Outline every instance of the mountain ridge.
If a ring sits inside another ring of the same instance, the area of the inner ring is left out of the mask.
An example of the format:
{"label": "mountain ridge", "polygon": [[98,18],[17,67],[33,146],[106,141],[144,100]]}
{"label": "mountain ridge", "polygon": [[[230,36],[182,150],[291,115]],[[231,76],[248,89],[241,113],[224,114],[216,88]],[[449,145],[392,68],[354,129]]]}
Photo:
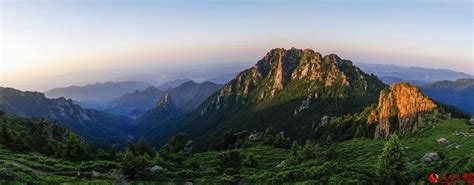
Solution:
{"label": "mountain ridge", "polygon": [[474,79],[459,79],[455,81],[441,81],[419,87],[424,93],[435,100],[445,104],[452,105],[472,115],[474,114],[474,96],[472,96],[474,93]]}
{"label": "mountain ridge", "polygon": [[[154,140],[158,142],[170,137],[173,133],[184,132],[201,143],[212,132],[218,132],[222,133],[229,129],[238,130],[263,130],[268,127],[273,127],[277,130],[283,130],[291,136],[296,136],[298,132],[304,137],[313,137],[314,133],[310,132],[307,128],[319,123],[322,117],[327,113],[338,114],[355,113],[361,111],[367,106],[377,101],[376,96],[385,85],[373,75],[368,75],[348,61],[340,58],[334,54],[324,56],[310,49],[303,50],[294,48],[288,50],[281,48],[277,48],[270,51],[252,67],[241,72],[232,80],[227,83],[221,90],[213,94],[194,111],[174,119],[161,123],[160,133]],[[310,102],[305,102],[310,95],[315,100]],[[295,115],[295,110],[303,107],[299,113]],[[350,110],[343,108],[345,106],[352,106]],[[294,123],[299,123],[295,128]]]}
{"label": "mountain ridge", "polygon": [[201,83],[197,83],[191,80],[186,82],[185,82],[178,86],[164,91],[158,88],[151,86],[144,90],[140,91],[136,91],[128,93],[109,102],[106,111],[116,114],[129,115],[130,112],[139,110],[145,112],[153,108],[156,103],[166,94],[170,94],[178,107],[184,111],[191,111],[195,108],[201,103],[210,95],[221,87],[221,85],[206,81]]}
{"label": "mountain ridge", "polygon": [[473,74],[468,74],[452,70],[444,69],[437,69],[418,67],[408,67],[391,64],[384,64],[362,63],[356,63],[356,65],[368,73],[371,73],[376,75],[390,86],[390,82],[400,82],[402,81],[409,82],[415,85],[424,85],[435,82],[445,80],[449,80],[451,81],[463,78],[474,78]]}
{"label": "mountain ridge", "polygon": [[79,105],[75,104],[74,100],[62,98],[64,97],[53,99],[47,98],[44,94],[39,92],[21,91],[11,88],[0,87],[0,110],[2,110],[9,114],[16,115],[23,117],[39,117],[44,118],[61,123],[93,143],[100,145],[107,145],[115,143],[121,146],[128,136],[124,131],[131,127],[132,121],[130,118],[120,116],[116,116],[92,109],[84,109]]}

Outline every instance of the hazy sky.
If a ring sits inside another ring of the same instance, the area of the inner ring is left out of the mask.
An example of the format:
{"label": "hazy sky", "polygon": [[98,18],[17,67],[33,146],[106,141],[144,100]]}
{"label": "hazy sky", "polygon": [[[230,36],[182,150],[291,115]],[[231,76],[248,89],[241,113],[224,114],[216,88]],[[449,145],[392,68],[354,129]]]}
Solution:
{"label": "hazy sky", "polygon": [[271,48],[282,47],[312,48],[325,54],[336,53],[342,57],[356,62],[377,63],[390,63],[400,65],[450,69],[474,74],[473,47],[473,6],[471,0],[394,0],[370,0],[356,1],[352,0],[292,1],[249,0],[243,1],[218,0],[212,1],[123,1],[101,0],[78,1],[68,0],[49,1],[43,0],[28,1],[16,0],[1,0],[1,31],[0,86],[9,86],[32,90],[42,90],[56,86],[91,81],[104,81],[128,75],[151,74],[172,72],[181,68],[192,69],[215,65],[249,66],[257,61]]}

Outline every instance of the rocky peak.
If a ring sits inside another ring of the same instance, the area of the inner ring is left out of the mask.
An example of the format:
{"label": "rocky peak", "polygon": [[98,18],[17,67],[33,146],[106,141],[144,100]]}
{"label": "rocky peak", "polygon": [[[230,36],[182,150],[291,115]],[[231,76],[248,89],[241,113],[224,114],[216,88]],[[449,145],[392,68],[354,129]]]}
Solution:
{"label": "rocky peak", "polygon": [[[310,49],[300,49],[292,48],[288,50],[281,48],[277,48],[269,51],[265,56],[249,69],[242,71],[232,80],[227,83],[219,93],[211,102],[212,105],[207,106],[202,111],[203,114],[211,109],[219,109],[224,106],[232,104],[236,102],[240,104],[251,103],[254,105],[269,104],[279,101],[285,101],[285,93],[302,98],[318,93],[323,96],[342,98],[347,97],[350,88],[359,88],[365,91],[371,91],[378,92],[383,83],[369,84],[377,80],[369,76],[353,65],[351,61],[342,59],[334,53],[323,57],[321,54]],[[330,92],[321,87],[337,89],[330,94],[322,91]]]}
{"label": "rocky peak", "polygon": [[167,93],[161,98],[154,109],[155,110],[170,112],[170,113],[181,112],[177,105],[173,102],[169,94]]}
{"label": "rocky peak", "polygon": [[379,98],[378,107],[374,110],[372,110],[367,122],[376,124],[375,134],[375,138],[387,138],[390,134],[397,130],[402,134],[406,134],[415,130],[422,126],[425,115],[430,113],[437,112],[437,105],[430,99],[424,95],[422,93],[418,88],[407,83],[401,82],[403,83],[397,83],[390,86],[381,91]]}
{"label": "rocky peak", "polygon": [[174,105],[173,101],[172,101],[170,96],[168,92],[167,94],[164,95],[158,102],[156,106],[156,108],[166,108],[171,106],[175,106]]}

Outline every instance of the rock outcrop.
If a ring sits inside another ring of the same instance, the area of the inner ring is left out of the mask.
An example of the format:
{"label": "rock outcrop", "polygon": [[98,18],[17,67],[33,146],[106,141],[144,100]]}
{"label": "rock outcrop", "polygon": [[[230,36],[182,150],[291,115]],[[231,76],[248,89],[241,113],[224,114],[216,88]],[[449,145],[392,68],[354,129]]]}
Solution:
{"label": "rock outcrop", "polygon": [[181,111],[179,109],[174,103],[171,99],[169,94],[165,94],[160,100],[155,108],[156,109],[162,109],[169,112],[177,112]]}
{"label": "rock outcrop", "polygon": [[432,162],[439,161],[441,159],[439,155],[437,154],[439,153],[433,152],[429,153],[426,153],[421,159],[422,162]]}
{"label": "rock outcrop", "polygon": [[396,83],[381,91],[379,98],[378,107],[370,113],[368,120],[369,124],[377,124],[375,128],[375,138],[387,138],[390,134],[397,130],[402,134],[409,133],[419,128],[423,123],[423,115],[431,113],[436,113],[439,107],[430,99],[422,94],[419,89],[407,83]]}

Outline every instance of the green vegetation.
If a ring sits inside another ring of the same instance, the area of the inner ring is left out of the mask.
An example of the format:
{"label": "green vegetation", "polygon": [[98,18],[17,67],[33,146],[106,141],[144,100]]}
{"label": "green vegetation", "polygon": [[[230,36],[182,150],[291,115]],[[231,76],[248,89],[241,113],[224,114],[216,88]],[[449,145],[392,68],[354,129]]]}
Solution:
{"label": "green vegetation", "polygon": [[397,135],[393,133],[390,138],[385,144],[383,151],[378,161],[376,168],[377,175],[385,178],[383,179],[389,182],[394,182],[397,184],[401,184],[406,183],[406,175],[407,171],[406,164],[405,155],[399,139]]}
{"label": "green vegetation", "polygon": [[[239,138],[244,133],[228,134],[227,139],[232,141],[228,147],[197,153],[192,151],[190,142],[185,134],[179,134],[169,140],[165,146],[156,151],[150,148],[144,138],[136,144],[130,141],[125,149],[110,148],[110,152],[105,152],[108,159],[99,159],[98,155],[88,154],[86,158],[80,158],[74,153],[89,152],[89,147],[69,133],[61,140],[57,140],[60,145],[59,149],[68,155],[48,155],[34,150],[16,151],[2,142],[0,153],[0,179],[8,181],[33,182],[93,182],[110,183],[120,181],[184,182],[189,181],[200,183],[253,183],[266,182],[277,183],[292,182],[321,183],[392,182],[403,177],[407,181],[414,182],[425,181],[429,172],[450,173],[472,172],[474,157],[474,138],[454,135],[456,131],[469,132],[470,127],[464,119],[451,119],[419,130],[415,133],[398,138],[394,137],[387,141],[370,139],[363,137],[340,142],[334,140],[329,136],[324,142],[318,143],[309,140],[302,143],[294,142],[290,147],[276,147],[268,141],[281,133],[268,130],[268,134],[255,141],[247,141],[241,145],[243,137],[234,141],[235,137]],[[20,121],[13,117],[1,116],[2,123],[8,122],[12,135],[16,135]],[[428,152],[437,152],[442,160],[429,163],[419,161]],[[446,138],[452,145],[441,145],[435,141],[440,138]]]}

